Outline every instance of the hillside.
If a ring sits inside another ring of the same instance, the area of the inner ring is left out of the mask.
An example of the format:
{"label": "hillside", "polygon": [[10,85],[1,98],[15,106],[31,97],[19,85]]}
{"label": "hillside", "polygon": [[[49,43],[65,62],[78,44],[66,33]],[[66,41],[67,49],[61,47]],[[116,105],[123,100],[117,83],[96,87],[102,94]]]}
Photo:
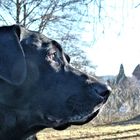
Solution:
{"label": "hillside", "polygon": [[140,80],[140,64],[138,64],[134,70],[132,74],[134,75],[132,76],[134,76],[138,79],[136,80]]}

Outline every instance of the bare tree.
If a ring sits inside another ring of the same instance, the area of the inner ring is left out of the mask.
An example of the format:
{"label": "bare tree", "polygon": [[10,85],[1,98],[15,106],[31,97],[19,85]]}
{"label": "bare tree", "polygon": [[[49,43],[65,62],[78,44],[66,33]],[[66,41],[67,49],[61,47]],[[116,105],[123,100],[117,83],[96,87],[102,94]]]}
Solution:
{"label": "bare tree", "polygon": [[[4,11],[5,14],[3,16],[3,13],[0,13],[0,18],[3,23],[9,24],[12,22],[10,21],[6,22],[7,18],[7,15],[9,15],[15,23],[24,25],[25,26],[28,28],[32,25],[36,25],[37,29],[39,32],[43,32],[44,30],[51,21],[51,23],[58,22],[67,21],[76,22],[77,20],[78,19],[73,17],[74,15],[72,14],[77,14],[77,16],[80,16],[84,14],[84,5],[87,5],[88,1],[89,0],[47,0],[49,1],[43,0],[2,0],[0,9]],[[82,10],[81,8],[82,6]]]}

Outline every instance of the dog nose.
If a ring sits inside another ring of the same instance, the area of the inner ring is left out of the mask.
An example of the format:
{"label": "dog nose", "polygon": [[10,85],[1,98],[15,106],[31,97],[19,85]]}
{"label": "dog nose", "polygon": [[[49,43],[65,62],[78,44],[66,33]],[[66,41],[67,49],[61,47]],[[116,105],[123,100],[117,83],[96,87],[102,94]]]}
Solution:
{"label": "dog nose", "polygon": [[93,94],[97,94],[102,97],[105,98],[103,97],[108,97],[110,95],[111,91],[111,87],[105,84],[99,83],[94,83],[92,86],[92,90]]}

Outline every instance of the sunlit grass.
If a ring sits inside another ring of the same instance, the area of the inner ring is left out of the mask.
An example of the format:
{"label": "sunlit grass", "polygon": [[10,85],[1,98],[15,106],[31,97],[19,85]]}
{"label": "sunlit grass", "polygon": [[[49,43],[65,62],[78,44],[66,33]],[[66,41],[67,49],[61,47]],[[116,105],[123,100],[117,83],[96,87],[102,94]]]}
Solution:
{"label": "sunlit grass", "polygon": [[46,129],[37,134],[37,136],[38,140],[94,140],[116,140],[122,139],[127,140],[127,139],[138,140],[140,139],[140,124],[130,124],[128,125],[117,125],[99,126],[95,127],[91,125],[86,125],[82,126],[72,127],[66,130],[62,131],[58,131],[51,129]]}

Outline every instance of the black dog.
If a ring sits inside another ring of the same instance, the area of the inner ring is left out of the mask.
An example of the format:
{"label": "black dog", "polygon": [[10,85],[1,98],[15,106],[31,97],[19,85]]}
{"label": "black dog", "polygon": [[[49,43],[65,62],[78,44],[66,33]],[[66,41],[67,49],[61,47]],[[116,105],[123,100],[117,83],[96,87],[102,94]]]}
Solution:
{"label": "black dog", "polygon": [[74,68],[69,64],[70,60],[69,56],[63,52],[63,50],[59,44],[55,41],[48,38],[38,32],[30,31],[21,26],[17,25],[7,26],[0,27],[0,96],[0,140],[19,140],[24,139],[29,136],[35,133],[44,128],[64,129],[71,125],[71,124],[80,125],[88,122],[95,117],[98,113],[103,104],[107,101],[110,91],[107,86],[99,82],[93,77],[89,76],[82,72]]}

